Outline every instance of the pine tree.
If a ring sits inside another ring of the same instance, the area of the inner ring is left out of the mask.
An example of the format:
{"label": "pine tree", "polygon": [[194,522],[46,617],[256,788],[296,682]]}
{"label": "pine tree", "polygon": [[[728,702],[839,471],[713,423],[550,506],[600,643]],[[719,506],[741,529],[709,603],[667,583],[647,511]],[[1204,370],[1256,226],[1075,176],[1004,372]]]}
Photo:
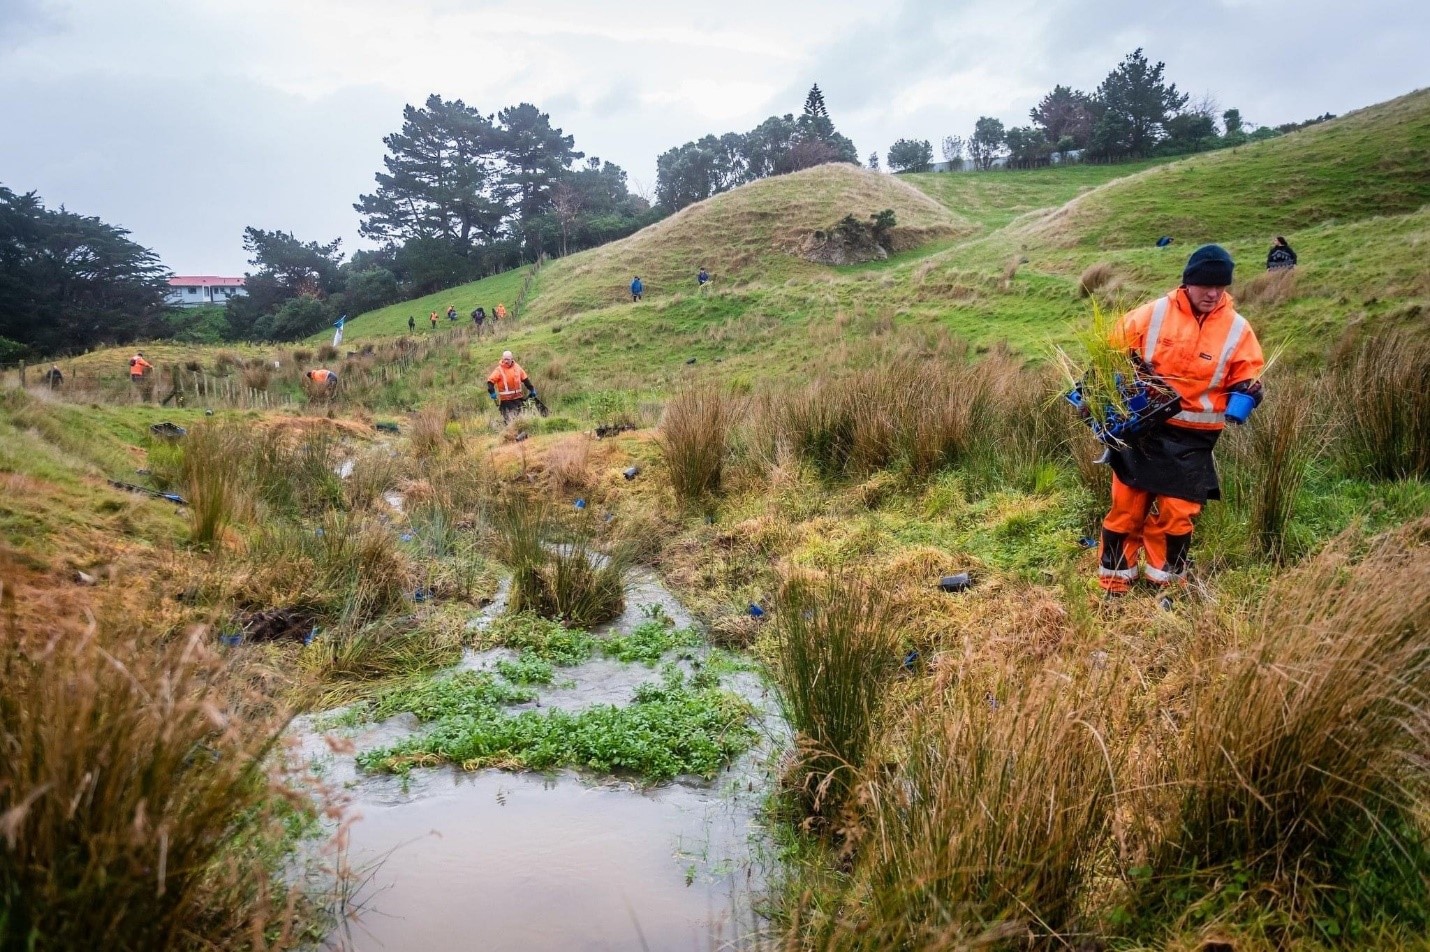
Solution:
{"label": "pine tree", "polygon": [[833,139],[835,132],[832,121],[829,116],[822,92],[815,83],[807,96],[803,111],[799,121],[800,131],[808,138],[813,138],[827,143]]}

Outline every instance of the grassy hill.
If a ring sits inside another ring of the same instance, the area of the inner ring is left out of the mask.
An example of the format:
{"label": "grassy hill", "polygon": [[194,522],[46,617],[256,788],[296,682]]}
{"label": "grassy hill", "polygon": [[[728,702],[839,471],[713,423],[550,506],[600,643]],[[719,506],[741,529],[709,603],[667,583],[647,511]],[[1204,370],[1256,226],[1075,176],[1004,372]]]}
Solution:
{"label": "grassy hill", "polygon": [[1318,226],[1414,212],[1430,202],[1430,90],[1422,90],[1291,134],[1154,168],[1081,197],[1052,212],[1026,230],[1027,239],[1067,247],[1119,249],[1149,244],[1162,235],[1173,235],[1186,248],[1210,241],[1253,239],[1268,245],[1272,236]]}

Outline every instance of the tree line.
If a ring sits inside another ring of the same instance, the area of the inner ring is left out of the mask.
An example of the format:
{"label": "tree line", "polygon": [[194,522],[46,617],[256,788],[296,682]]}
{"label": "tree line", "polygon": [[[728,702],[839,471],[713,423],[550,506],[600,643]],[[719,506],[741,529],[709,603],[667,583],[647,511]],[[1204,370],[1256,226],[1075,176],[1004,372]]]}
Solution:
{"label": "tree line", "polygon": [[[961,167],[965,159],[972,168],[985,170],[1001,162],[1012,168],[1033,168],[1076,155],[1085,160],[1111,162],[1196,152],[1268,138],[1335,117],[1329,113],[1306,122],[1250,129],[1237,108],[1221,110],[1209,96],[1195,102],[1166,79],[1164,62],[1151,63],[1140,47],[1124,58],[1091,94],[1058,84],[1029,111],[1030,125],[1006,127],[1000,119],[981,115],[969,137],[947,136],[941,141],[943,159],[952,169]],[[933,165],[933,145],[927,140],[901,138],[890,147],[885,160],[892,171],[926,171]],[[878,168],[878,154],[870,154],[870,167]]]}
{"label": "tree line", "polygon": [[808,93],[801,115],[772,116],[748,132],[706,136],[671,149],[658,157],[656,193],[658,205],[672,212],[748,182],[832,162],[858,163],[860,157],[852,141],[836,131],[817,83]]}
{"label": "tree line", "polygon": [[151,250],[131,241],[128,230],[61,208],[49,209],[35,192],[17,193],[0,184],[0,364],[102,344],[120,344],[141,338],[164,336],[168,271]]}

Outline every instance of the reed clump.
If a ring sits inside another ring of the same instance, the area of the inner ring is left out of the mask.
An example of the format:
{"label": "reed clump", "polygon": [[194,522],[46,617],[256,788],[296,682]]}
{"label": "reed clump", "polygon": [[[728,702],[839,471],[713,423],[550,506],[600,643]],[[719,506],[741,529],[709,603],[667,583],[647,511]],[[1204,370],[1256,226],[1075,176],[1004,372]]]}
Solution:
{"label": "reed clump", "polygon": [[1324,401],[1323,388],[1312,381],[1288,379],[1270,387],[1268,397],[1243,427],[1226,435],[1231,474],[1229,481],[1232,502],[1245,516],[1252,554],[1280,562],[1292,554],[1292,520],[1295,514],[1297,498],[1311,466],[1320,455],[1326,442],[1324,423],[1319,419],[1315,408]]}
{"label": "reed clump", "polygon": [[775,679],[786,720],[796,733],[795,762],[784,780],[797,799],[801,812],[811,825],[828,829],[849,805],[876,739],[888,681],[899,668],[898,634],[890,623],[887,603],[880,590],[859,577],[831,575],[821,579],[797,578],[786,583],[775,603]]}
{"label": "reed clump", "polygon": [[1351,358],[1338,365],[1333,374],[1335,398],[1341,417],[1339,449],[1343,462],[1353,471],[1362,470],[1381,480],[1430,477],[1430,342],[1401,330],[1368,337]]}
{"label": "reed clump", "polygon": [[512,571],[509,604],[512,613],[526,611],[576,627],[586,628],[615,618],[624,607],[624,580],[632,561],[628,549],[619,540],[605,553],[595,548],[596,529],[588,515],[568,525],[558,520],[545,503],[513,493],[494,508],[493,523],[502,560]]}
{"label": "reed clump", "polygon": [[246,435],[232,426],[200,424],[185,436],[179,468],[179,484],[184,487],[190,524],[190,540],[198,546],[209,547],[219,542],[244,505],[248,486],[245,462]]}
{"label": "reed clump", "polygon": [[1106,850],[1118,797],[1118,774],[1124,767],[1112,739],[1113,679],[1086,674],[1047,673],[1028,678],[1005,676],[997,685],[970,678],[931,694],[914,709],[886,765],[876,772],[864,790],[861,834],[851,878],[851,892],[862,900],[840,920],[815,924],[820,947],[838,949],[1018,947],[1063,946],[1087,930],[1088,899]]}
{"label": "reed clump", "polygon": [[202,629],[159,644],[105,636],[93,623],[83,637],[72,639],[9,636],[0,646],[0,930],[0,949],[70,949],[97,948],[167,950],[246,947],[262,934],[265,948],[291,948],[299,942],[300,894],[280,878],[290,841],[285,829],[307,801],[273,772],[272,755],[285,719],[260,713],[226,688],[223,666],[207,647]]}
{"label": "reed clump", "polygon": [[[1423,811],[1430,738],[1430,521],[1421,520],[1365,545],[1347,538],[1278,582],[1256,619],[1247,648],[1206,658],[1177,719],[1183,727],[1164,761],[1162,783],[1151,788],[1169,804],[1147,809],[1146,815],[1160,816],[1144,865],[1130,878],[1131,906],[1141,921],[1164,924],[1226,909],[1196,909],[1238,899],[1302,922],[1332,923],[1343,936],[1359,924],[1397,921],[1411,929],[1430,926],[1430,899],[1425,890],[1426,834]],[[1240,884],[1235,897],[1216,888],[1227,881]]]}
{"label": "reed clump", "polygon": [[732,397],[712,383],[680,391],[667,403],[661,421],[657,441],[677,499],[683,503],[691,503],[719,492],[736,412],[731,403]]}

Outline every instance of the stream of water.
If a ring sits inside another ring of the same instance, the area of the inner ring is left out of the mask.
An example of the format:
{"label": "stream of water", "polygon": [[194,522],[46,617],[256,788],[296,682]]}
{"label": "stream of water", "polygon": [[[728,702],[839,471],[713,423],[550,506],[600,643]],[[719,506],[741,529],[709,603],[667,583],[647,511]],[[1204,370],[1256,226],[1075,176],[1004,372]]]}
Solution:
{"label": "stream of water", "polygon": [[[349,862],[365,875],[353,898],[354,915],[330,936],[324,948],[371,952],[382,950],[708,950],[732,947],[756,925],[749,901],[763,883],[767,840],[758,822],[758,809],[767,787],[768,740],[712,780],[686,779],[652,788],[565,771],[543,774],[461,770],[449,767],[415,770],[407,779],[359,771],[351,753],[333,753],[307,717],[298,726],[303,752],[318,763],[325,780],[344,788],[360,820],[351,826]],[[561,686],[545,687],[528,707],[577,709],[594,704],[628,704],[637,685],[659,677],[651,667],[597,659],[561,671]],[[640,608],[657,604],[681,627],[692,621],[683,608],[652,574],[638,571],[627,586],[625,614],[595,633],[630,630],[645,620]],[[402,715],[377,724],[333,732],[351,740],[356,752],[383,746],[422,730],[413,716]],[[773,703],[757,675],[737,672],[723,685],[752,701],[762,717],[766,737],[781,730]],[[460,666],[485,670],[510,651],[468,652]],[[483,625],[504,608],[501,597],[472,623]]]}

